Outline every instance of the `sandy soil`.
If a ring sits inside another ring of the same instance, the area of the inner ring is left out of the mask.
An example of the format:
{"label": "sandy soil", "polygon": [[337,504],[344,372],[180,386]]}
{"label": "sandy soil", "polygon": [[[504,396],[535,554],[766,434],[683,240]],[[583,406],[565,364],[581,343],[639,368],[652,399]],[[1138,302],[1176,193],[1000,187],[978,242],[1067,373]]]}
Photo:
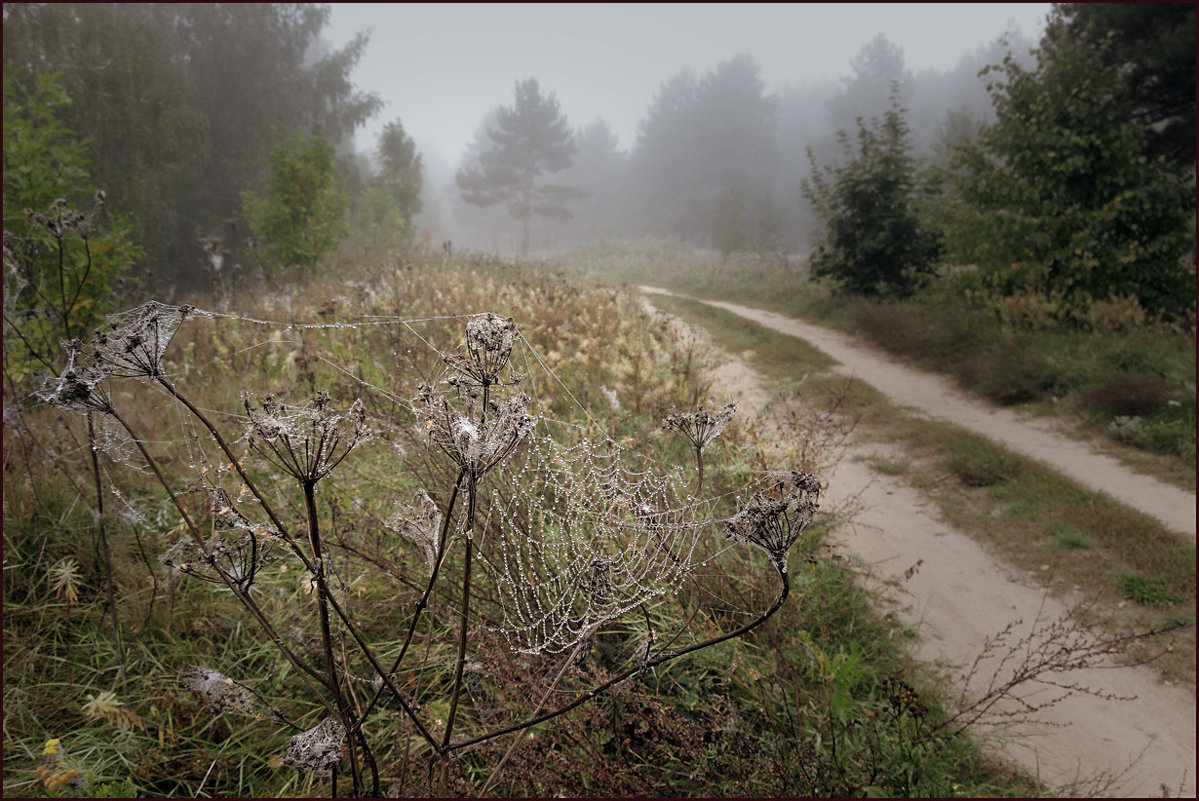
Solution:
{"label": "sandy soil", "polygon": [[[897,457],[859,443],[833,466],[822,506],[852,511],[850,524],[839,529],[837,549],[851,559],[904,623],[918,628],[918,657],[941,667],[961,686],[986,641],[1013,623],[1016,638],[1062,618],[1068,608],[940,518],[933,502],[898,479],[873,473],[861,460],[870,455]],[[997,753],[1073,796],[1096,793],[1142,797],[1196,793],[1196,700],[1193,688],[1165,685],[1153,667],[1096,667],[1053,678],[1062,683],[1084,686],[1107,698],[1078,692],[1033,715],[1037,723],[997,731],[986,740]],[[842,363],[842,370],[872,384],[915,412],[946,419],[986,435],[1048,463],[1087,486],[1105,491],[1195,537],[1195,496],[1131,473],[1110,459],[1014,415],[965,398],[941,378],[907,368],[836,333],[781,316],[726,303],[712,303],[818,346]],[[733,358],[720,368],[714,385],[740,399],[748,414],[761,409],[770,397],[758,376],[743,362]],[[1005,668],[995,660],[982,664],[965,691],[973,698],[994,674],[1002,678]],[[1024,700],[1035,706],[1065,694],[1061,689],[1042,684],[1030,686]]]}

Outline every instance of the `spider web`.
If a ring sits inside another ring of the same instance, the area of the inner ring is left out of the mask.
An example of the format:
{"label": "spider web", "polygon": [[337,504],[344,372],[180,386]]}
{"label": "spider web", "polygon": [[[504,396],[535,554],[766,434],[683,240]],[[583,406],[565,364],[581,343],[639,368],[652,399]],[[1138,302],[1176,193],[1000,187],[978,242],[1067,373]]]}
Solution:
{"label": "spider web", "polygon": [[531,458],[505,475],[502,483],[513,491],[495,510],[487,541],[480,546],[483,561],[495,583],[503,614],[501,631],[517,651],[556,653],[570,648],[604,624],[658,596],[678,588],[696,566],[693,556],[701,533],[712,523],[708,502],[687,498],[685,477],[680,470],[638,471],[627,466],[624,454],[609,442],[588,440],[566,447],[544,436],[529,448]]}

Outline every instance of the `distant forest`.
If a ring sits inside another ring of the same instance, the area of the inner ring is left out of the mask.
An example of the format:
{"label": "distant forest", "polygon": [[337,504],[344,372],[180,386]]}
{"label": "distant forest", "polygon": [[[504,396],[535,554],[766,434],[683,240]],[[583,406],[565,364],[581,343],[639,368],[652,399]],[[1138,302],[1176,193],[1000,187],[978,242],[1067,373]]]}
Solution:
{"label": "distant forest", "polygon": [[[605,120],[576,121],[557,115],[553,76],[514,76],[518,105],[480,109],[480,127],[456,177],[430,174],[399,119],[389,125],[373,153],[354,153],[353,132],[381,111],[380,99],[355,87],[351,73],[370,42],[365,32],[338,51],[321,39],[332,12],[327,4],[4,4],[5,148],[5,230],[17,229],[25,206],[43,211],[70,178],[79,204],[97,188],[104,189],[107,218],[124,226],[134,259],[124,286],[158,291],[203,289],[215,280],[269,278],[296,261],[317,269],[326,244],[285,242],[286,217],[296,201],[280,199],[284,184],[325,179],[318,175],[284,177],[286,170],[312,166],[317,139],[331,150],[327,205],[313,207],[308,214],[339,217],[325,234],[331,243],[350,232],[505,251],[557,249],[601,238],[670,237],[699,248],[776,255],[809,252],[827,221],[800,187],[849,158],[864,131],[892,111],[902,116],[904,155],[919,166],[919,187],[944,184],[964,168],[953,154],[994,126],[1005,83],[1027,74],[1046,88],[1050,79],[1036,72],[1065,61],[1063,42],[1077,41],[1122,82],[1117,111],[1145,134],[1136,147],[1164,160],[1194,186],[1194,9],[1190,6],[1057,6],[1044,40],[1035,44],[1010,31],[963,57],[951,71],[911,72],[901,49],[881,34],[860,49],[839,81],[767,87],[753,55],[734,54],[705,75],[686,68],[663,80],[630,148],[623,150]],[[525,99],[542,104],[558,130],[558,155],[526,166],[503,139],[522,135],[502,126],[504,113],[518,112],[521,86],[537,90]],[[18,135],[20,126],[43,132],[43,145],[77,145],[70,174],[47,156],[55,181],[31,179],[32,144]],[[20,159],[27,166],[22,182],[8,178]]]}

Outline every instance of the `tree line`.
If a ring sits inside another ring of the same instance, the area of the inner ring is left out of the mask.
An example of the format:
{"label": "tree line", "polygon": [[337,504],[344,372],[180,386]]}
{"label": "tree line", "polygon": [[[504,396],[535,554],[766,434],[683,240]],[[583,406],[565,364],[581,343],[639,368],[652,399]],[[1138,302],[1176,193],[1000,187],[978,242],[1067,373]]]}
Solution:
{"label": "tree line", "polygon": [[[853,292],[903,296],[944,262],[978,266],[982,292],[1035,294],[1046,303],[1077,307],[1097,298],[1131,297],[1153,312],[1180,313],[1193,280],[1194,92],[1193,6],[1061,4],[1036,50],[1015,34],[969,54],[950,72],[911,73],[899,48],[881,35],[862,47],[839,84],[788,86],[769,92],[753,57],[737,54],[703,75],[686,68],[662,82],[627,150],[602,118],[576,128],[562,114],[554,91],[533,78],[517,81],[512,102],[487,111],[454,180],[455,221],[485,247],[545,248],[605,237],[668,236],[698,247],[765,255],[811,250],[813,269]],[[40,297],[76,297],[58,317],[85,314],[107,292],[225,289],[246,278],[274,281],[310,276],[352,227],[375,239],[411,237],[424,190],[422,158],[397,119],[386,127],[371,161],[352,151],[351,134],[380,110],[380,99],[353,86],[350,74],[369,43],[365,33],[335,51],[320,38],[332,12],[327,4],[4,4],[5,234],[26,247],[25,276],[6,285],[6,315],[30,311]],[[46,228],[32,225],[24,209],[46,215],[59,197],[86,214],[97,187],[105,190],[104,213],[74,272],[57,268],[62,242],[41,242],[42,267],[30,255]],[[87,291],[66,291],[86,277]]]}
{"label": "tree line", "polygon": [[[978,295],[1023,296],[1062,321],[1080,321],[1095,302],[1115,304],[1132,313],[1183,320],[1194,313],[1195,71],[1194,6],[1058,4],[1038,48],[1022,56],[1005,41],[1006,54],[982,67],[973,96],[940,82],[940,115],[904,68],[902,52],[880,35],[851,61],[853,73],[824,104],[836,137],[809,136],[803,144],[779,137],[784,94],[767,94],[755,60],[740,54],[702,76],[686,69],[662,83],[642,122],[634,148],[624,153],[602,119],[572,133],[553,93],[543,94],[536,79],[517,83],[513,105],[497,107],[485,120],[455,181],[467,206],[491,207],[508,200],[507,210],[522,223],[521,251],[528,252],[532,219],[569,221],[573,205],[584,213],[574,235],[665,235],[725,253],[755,251],[763,255],[796,246],[797,222],[787,193],[803,194],[809,218],[812,272],[850,293],[888,297],[911,295],[945,263],[974,267]],[[783,169],[796,150],[806,153],[807,171]],[[467,220],[498,225],[497,220],[468,211]],[[913,102],[921,129],[912,133]]]}
{"label": "tree line", "polygon": [[[56,169],[52,152],[10,149],[8,137],[13,126],[42,127],[53,118],[56,146],[74,149],[76,194],[90,185],[103,188],[129,239],[142,251],[130,276],[149,289],[196,290],[262,263],[268,272],[308,266],[345,227],[342,217],[351,212],[366,223],[400,223],[417,210],[420,180],[420,160],[398,121],[391,124],[379,142],[381,169],[371,170],[354,156],[350,143],[353,132],[382,109],[380,98],[355,88],[350,74],[369,43],[364,33],[337,51],[320,38],[332,11],[326,4],[129,3],[7,3],[3,5],[5,168],[5,232],[19,234],[24,207],[41,212],[68,188],[53,183],[9,185],[12,170]],[[314,221],[328,229],[304,241],[292,241],[292,231]]]}
{"label": "tree line", "polygon": [[[1009,43],[996,42],[965,55],[952,71],[913,74],[905,65],[902,50],[879,34],[852,59],[849,72],[837,82],[785,86],[769,92],[755,58],[746,54],[735,55],[704,74],[685,68],[662,82],[640,123],[635,143],[623,150],[609,125],[600,117],[572,130],[572,163],[552,175],[554,183],[584,190],[553,217],[557,224],[542,226],[535,245],[558,247],[603,236],[666,236],[722,252],[751,251],[763,253],[806,250],[818,222],[800,192],[801,179],[810,173],[805,151],[810,146],[823,164],[838,156],[837,130],[853,130],[858,118],[879,114],[886,106],[893,82],[899,84],[902,101],[914,109],[914,149],[919,155],[934,156],[940,143],[960,128],[974,129],[993,114],[978,71],[987,64],[998,62],[1010,48],[1024,64],[1031,45],[1013,33]],[[482,234],[472,240],[484,247],[499,246],[505,226],[503,209],[488,215],[473,204],[457,183],[451,191],[460,228]],[[470,171],[493,146],[490,133],[500,106],[486,114],[465,157],[463,171]]]}

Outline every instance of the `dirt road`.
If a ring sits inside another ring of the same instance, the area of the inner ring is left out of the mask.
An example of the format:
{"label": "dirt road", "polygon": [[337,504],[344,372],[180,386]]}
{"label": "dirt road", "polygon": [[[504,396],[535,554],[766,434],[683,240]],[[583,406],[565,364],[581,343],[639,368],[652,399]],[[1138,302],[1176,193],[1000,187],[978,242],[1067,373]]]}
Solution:
{"label": "dirt road", "polygon": [[[860,343],[844,334],[778,314],[725,302],[704,301],[782,333],[804,339],[841,363],[835,370],[852,375],[882,391],[893,403],[929,417],[947,421],[988,437],[1020,453],[1043,462],[1086,487],[1103,492],[1155,518],[1172,529],[1196,538],[1196,495],[1149,477],[1133,473],[1111,457],[1100,454],[1085,444],[1055,433],[1044,421],[1021,419],[1012,411],[966,397],[941,376],[903,365],[880,351]],[[642,286],[642,291],[671,294],[665,290]]]}
{"label": "dirt road", "polygon": [[[838,532],[837,549],[859,563],[859,569],[905,624],[919,627],[919,658],[942,667],[962,687],[966,672],[987,639],[1017,620],[1017,637],[1063,616],[1068,608],[1008,565],[993,558],[975,540],[944,522],[929,499],[897,478],[875,474],[855,457],[879,453],[876,446],[858,445],[834,466],[822,506],[855,505],[851,524]],[[1069,788],[1072,795],[1095,793],[1144,797],[1178,794],[1196,796],[1196,700],[1193,688],[1164,684],[1153,667],[1096,668],[1058,678],[1091,688],[1101,695],[1135,700],[1113,700],[1076,693],[1057,705],[1036,713],[1038,725],[1021,727],[989,740],[992,748],[1052,786]],[[1169,510],[1169,524],[1195,536],[1194,496],[1144,480],[1082,445],[963,397],[938,377],[914,371],[828,330],[731,303],[712,303],[790,335],[803,337],[842,362],[841,370],[875,386],[915,412],[952,420],[1057,467],[1086,485],[1108,491],[1147,512]],[[754,372],[735,358],[720,368],[718,385],[740,393],[746,412],[754,413],[770,396]],[[1060,690],[1040,684],[1027,702],[1040,705]],[[966,692],[979,690],[977,677]],[[983,667],[987,678],[993,663]]]}

